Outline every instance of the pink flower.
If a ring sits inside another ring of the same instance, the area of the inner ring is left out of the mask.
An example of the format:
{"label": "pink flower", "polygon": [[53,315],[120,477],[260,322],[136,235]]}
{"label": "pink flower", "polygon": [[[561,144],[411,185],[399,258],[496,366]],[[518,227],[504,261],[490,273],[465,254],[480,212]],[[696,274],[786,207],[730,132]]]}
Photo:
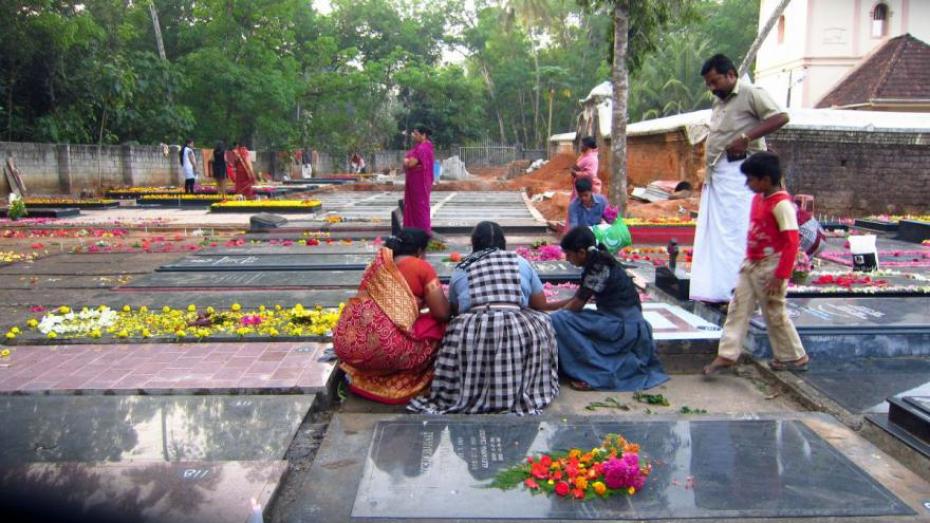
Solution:
{"label": "pink flower", "polygon": [[47,310],[44,306],[38,305],[34,305],[36,306],[32,306],[29,308],[30,312],[37,313],[43,312]]}

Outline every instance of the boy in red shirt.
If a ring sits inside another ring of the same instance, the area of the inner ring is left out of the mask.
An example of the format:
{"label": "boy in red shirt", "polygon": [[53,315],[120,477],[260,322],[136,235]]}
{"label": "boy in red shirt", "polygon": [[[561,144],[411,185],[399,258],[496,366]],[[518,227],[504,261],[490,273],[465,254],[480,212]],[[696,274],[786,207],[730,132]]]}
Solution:
{"label": "boy in red shirt", "polygon": [[729,308],[716,359],[704,368],[704,373],[708,375],[736,364],[746,335],[751,317],[757,306],[761,306],[773,352],[773,359],[769,366],[774,370],[806,370],[809,359],[802,345],[797,332],[786,311],[787,282],[793,271],[799,244],[799,236],[796,211],[787,192],[781,189],[782,172],[778,156],[769,152],[759,152],[746,159],[740,168],[747,178],[747,185],[755,194],[752,203],[746,257],[740,269],[738,282]]}

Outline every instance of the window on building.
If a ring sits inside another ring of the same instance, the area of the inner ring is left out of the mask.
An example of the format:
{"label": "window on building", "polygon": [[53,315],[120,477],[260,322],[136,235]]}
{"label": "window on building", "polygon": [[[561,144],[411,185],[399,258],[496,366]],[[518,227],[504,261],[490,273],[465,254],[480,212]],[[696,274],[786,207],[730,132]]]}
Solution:
{"label": "window on building", "polygon": [[781,45],[784,41],[785,33],[785,19],[784,15],[779,17],[777,31],[777,43]]}
{"label": "window on building", "polygon": [[889,11],[887,5],[884,3],[879,3],[874,6],[872,17],[872,35],[874,38],[878,38],[886,36],[888,28],[888,17]]}

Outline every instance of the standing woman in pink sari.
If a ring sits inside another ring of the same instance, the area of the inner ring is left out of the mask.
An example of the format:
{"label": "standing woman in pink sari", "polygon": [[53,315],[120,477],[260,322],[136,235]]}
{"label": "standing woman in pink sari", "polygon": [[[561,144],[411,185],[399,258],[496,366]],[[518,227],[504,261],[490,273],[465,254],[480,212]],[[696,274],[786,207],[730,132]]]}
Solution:
{"label": "standing woman in pink sari", "polygon": [[418,228],[431,233],[430,204],[430,196],[433,179],[434,149],[432,143],[429,139],[431,132],[425,125],[417,124],[412,132],[414,147],[406,153],[404,160],[405,180],[403,219],[403,226]]}

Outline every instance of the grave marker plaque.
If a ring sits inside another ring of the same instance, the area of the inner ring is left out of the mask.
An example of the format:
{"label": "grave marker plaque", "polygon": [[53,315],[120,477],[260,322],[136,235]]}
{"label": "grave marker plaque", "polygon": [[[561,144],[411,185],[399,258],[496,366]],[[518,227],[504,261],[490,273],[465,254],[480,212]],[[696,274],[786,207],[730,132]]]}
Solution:
{"label": "grave marker plaque", "polygon": [[[381,422],[377,425],[352,510],[352,517],[407,519],[424,518],[475,520],[484,518],[563,519],[756,518],[775,517],[873,516],[914,513],[911,509],[804,424],[796,420],[646,421],[633,422],[579,421],[573,423],[502,419],[444,419]],[[505,492],[488,486],[499,471],[524,461],[527,455],[576,447],[587,449],[597,446],[606,434],[615,432],[641,445],[641,457],[654,465],[645,487],[634,496],[618,496],[581,502],[557,496],[533,495],[521,486]],[[687,476],[696,478],[690,488],[685,486]]]}

